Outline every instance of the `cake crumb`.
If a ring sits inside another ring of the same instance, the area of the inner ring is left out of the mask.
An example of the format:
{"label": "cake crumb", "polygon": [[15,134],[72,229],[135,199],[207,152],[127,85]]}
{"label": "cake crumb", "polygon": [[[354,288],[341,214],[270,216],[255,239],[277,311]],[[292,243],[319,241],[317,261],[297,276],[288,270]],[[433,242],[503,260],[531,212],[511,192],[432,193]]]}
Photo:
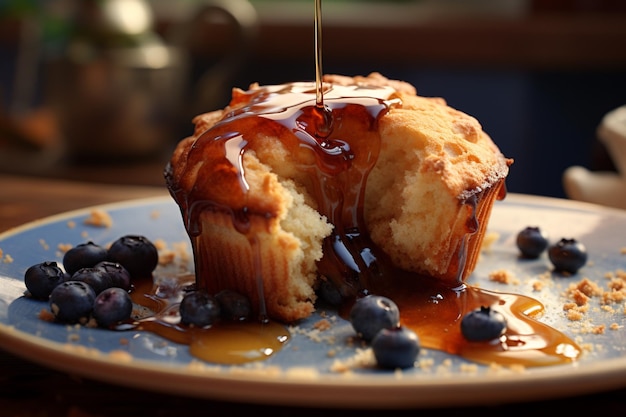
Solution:
{"label": "cake crumb", "polygon": [[190,250],[187,242],[182,241],[180,242],[176,242],[172,243],[173,250],[177,255],[181,263],[186,263],[192,260],[192,254]]}
{"label": "cake crumb", "polygon": [[537,280],[534,280],[531,285],[532,289],[534,292],[538,292],[542,290],[545,287],[545,283],[541,281]]}
{"label": "cake crumb", "polygon": [[41,309],[38,315],[38,317],[39,319],[47,322],[51,322],[54,321],[55,317],[54,316],[49,310],[44,308],[45,309]]}
{"label": "cake crumb", "polygon": [[71,249],[74,246],[71,244],[61,243],[57,245],[57,250],[58,250],[62,253],[64,253]]}
{"label": "cake crumb", "polygon": [[76,226],[76,222],[73,220],[71,220],[67,222],[67,227],[70,229],[74,229]]}
{"label": "cake crumb", "polygon": [[159,265],[170,265],[174,263],[176,258],[176,254],[173,250],[169,249],[166,242],[162,239],[156,239],[152,241],[158,252],[158,261]]}
{"label": "cake crumb", "polygon": [[155,239],[153,242],[158,252],[159,257],[158,260],[159,265],[163,266],[176,264],[180,265],[181,269],[186,269],[186,265],[190,262],[192,256],[187,243],[183,241],[179,242],[175,242],[171,244],[171,248],[163,239]]}
{"label": "cake crumb", "polygon": [[113,223],[112,219],[109,214],[105,211],[100,209],[91,210],[89,216],[84,220],[83,224],[99,227],[108,228],[112,227]]}
{"label": "cake crumb", "polygon": [[502,365],[499,364],[494,362],[491,362],[488,366],[488,367],[487,371],[490,373],[498,373],[502,371]]}
{"label": "cake crumb", "polygon": [[419,357],[415,367],[417,367],[424,371],[428,371],[432,369],[434,366],[435,362],[433,358],[431,358]]}
{"label": "cake crumb", "polygon": [[500,269],[491,272],[488,277],[490,281],[495,282],[506,284],[511,284],[518,285],[519,281],[511,272],[505,269]]}
{"label": "cake crumb", "polygon": [[354,355],[346,359],[342,360],[335,360],[331,365],[331,371],[339,373],[345,373],[357,368],[372,367],[376,365],[376,360],[370,347],[365,349],[357,349]]}
{"label": "cake crumb", "polygon": [[594,345],[590,343],[582,343],[584,344],[579,343],[579,345],[583,351],[589,353],[594,351]]}
{"label": "cake crumb", "polygon": [[[606,312],[613,315],[617,310],[612,306],[626,301],[626,271],[619,269],[619,270],[606,272],[604,276],[607,280],[606,288],[602,288],[602,286],[586,277],[582,278],[579,282],[570,284],[564,294],[567,300],[563,305],[563,309],[567,312],[566,316],[571,321],[581,321],[589,310],[591,300],[595,299],[601,304],[593,309]],[[606,324],[584,329],[590,333],[595,334],[603,334],[606,328]],[[621,310],[626,313],[626,309]],[[609,325],[614,329],[613,325]]]}
{"label": "cake crumb", "polygon": [[494,362],[490,363],[487,372],[494,374],[501,374],[513,372],[518,374],[523,373],[528,369],[522,364],[514,363],[506,367],[500,364]]}
{"label": "cake crumb", "polygon": [[614,308],[610,305],[606,305],[606,304],[601,306],[601,310],[606,312],[610,314],[614,314],[616,312]]}
{"label": "cake crumb", "polygon": [[64,345],[64,350],[70,353],[93,357],[101,357],[101,351],[96,348],[92,348],[85,346],[77,344],[67,343],[69,344]]}
{"label": "cake crumb", "polygon": [[604,334],[605,332],[606,326],[604,325],[598,325],[593,327],[591,332],[594,334]]}
{"label": "cake crumb", "polygon": [[483,239],[481,246],[481,251],[486,253],[490,252],[493,245],[500,237],[500,234],[496,232],[489,232],[487,233],[486,233]]}
{"label": "cake crumb", "polygon": [[322,319],[313,324],[313,328],[323,331],[330,329],[332,326],[329,320],[325,319]]}
{"label": "cake crumb", "polygon": [[524,365],[520,364],[513,364],[509,366],[509,368],[510,370],[516,373],[522,373],[526,371],[526,367]]}
{"label": "cake crumb", "polygon": [[129,352],[122,350],[119,349],[109,352],[108,357],[118,363],[127,363],[132,362],[133,358],[133,357]]}
{"label": "cake crumb", "polygon": [[164,250],[159,251],[158,256],[158,261],[159,265],[170,265],[174,263],[176,258],[176,254],[172,251],[168,249]]}
{"label": "cake crumb", "polygon": [[461,372],[473,374],[478,372],[478,365],[473,363],[469,364],[464,364],[466,363],[462,364],[461,363],[460,368]]}
{"label": "cake crumb", "polygon": [[619,303],[625,300],[626,296],[626,281],[622,278],[615,278],[611,279],[607,285],[608,291],[602,292],[602,302],[607,304],[614,303]]}
{"label": "cake crumb", "polygon": [[84,327],[95,328],[99,327],[94,317],[90,317],[87,321],[87,322],[82,325],[86,326]]}
{"label": "cake crumb", "polygon": [[315,379],[319,377],[319,371],[313,367],[300,366],[298,367],[291,367],[286,370],[286,375],[293,377],[301,378],[306,379]]}
{"label": "cake crumb", "polygon": [[154,238],[153,243],[157,249],[158,250],[163,250],[167,248],[167,244],[164,239],[155,239]]}
{"label": "cake crumb", "polygon": [[574,292],[579,291],[588,297],[592,297],[600,295],[604,292],[599,285],[588,278],[584,278],[576,284],[570,285],[570,291]]}
{"label": "cake crumb", "polygon": [[584,314],[578,310],[574,309],[572,309],[567,311],[567,318],[571,321],[579,321],[583,319]]}
{"label": "cake crumb", "polygon": [[590,298],[589,296],[588,296],[583,292],[575,288],[571,290],[570,295],[570,299],[572,299],[577,306],[583,306],[587,304]]}
{"label": "cake crumb", "polygon": [[9,264],[13,262],[14,261],[13,257],[9,254],[4,254],[4,256],[3,257],[0,251],[0,257],[2,257],[2,262],[6,264]]}

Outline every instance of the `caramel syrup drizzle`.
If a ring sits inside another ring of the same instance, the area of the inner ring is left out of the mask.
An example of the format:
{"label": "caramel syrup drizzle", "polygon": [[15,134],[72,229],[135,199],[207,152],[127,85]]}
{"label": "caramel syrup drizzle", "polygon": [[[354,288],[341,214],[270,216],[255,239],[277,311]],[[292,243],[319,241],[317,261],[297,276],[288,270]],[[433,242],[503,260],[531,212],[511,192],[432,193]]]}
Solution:
{"label": "caramel syrup drizzle", "polygon": [[[275,132],[289,152],[299,170],[307,174],[309,191],[319,202],[319,209],[335,226],[334,233],[324,241],[324,256],[318,266],[319,273],[331,279],[341,290],[348,301],[338,312],[345,317],[351,300],[365,293],[377,293],[390,296],[400,306],[402,322],[418,333],[423,347],[446,351],[480,363],[492,362],[538,366],[573,362],[582,350],[562,333],[537,321],[545,309],[539,301],[522,295],[497,293],[470,286],[458,279],[455,283],[443,282],[395,268],[386,258],[384,254],[369,238],[363,218],[363,197],[368,175],[377,160],[380,143],[377,125],[379,118],[403,103],[387,99],[393,90],[379,87],[329,85],[326,89],[325,105],[330,122],[327,136],[319,136],[316,126],[322,122],[315,100],[315,86],[310,83],[292,83],[284,85],[264,87],[247,92],[246,104],[234,109],[212,128],[200,136],[188,156],[187,166],[193,170],[201,167],[197,178],[202,178],[189,193],[173,192],[182,209],[190,236],[200,233],[198,219],[202,210],[226,210],[232,214],[233,223],[241,233],[248,233],[245,225],[251,215],[274,216],[271,212],[253,212],[246,204],[247,187],[243,186],[246,173],[242,158],[229,158],[226,151],[234,141],[239,152],[245,152],[261,140],[258,132]],[[482,306],[491,306],[504,314],[508,322],[508,331],[502,338],[489,344],[467,342],[460,333],[460,320],[466,312]],[[465,239],[459,243],[459,278],[466,258]],[[466,223],[467,236],[475,233],[479,225],[473,214]],[[213,186],[218,179],[234,192],[226,196]],[[475,207],[480,195],[458,202]],[[231,172],[229,178],[215,177],[225,171]],[[502,199],[505,193],[500,189],[495,191]],[[196,272],[203,266],[196,264]]]}

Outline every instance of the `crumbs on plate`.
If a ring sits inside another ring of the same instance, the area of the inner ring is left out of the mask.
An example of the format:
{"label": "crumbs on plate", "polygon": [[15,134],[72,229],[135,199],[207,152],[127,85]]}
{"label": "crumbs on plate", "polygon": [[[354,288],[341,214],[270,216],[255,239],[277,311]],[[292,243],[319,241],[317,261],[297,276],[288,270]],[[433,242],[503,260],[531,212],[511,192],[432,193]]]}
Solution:
{"label": "crumbs on plate", "polygon": [[89,215],[83,222],[84,224],[93,226],[98,227],[108,228],[112,227],[113,223],[112,219],[108,212],[100,209],[92,209]]}

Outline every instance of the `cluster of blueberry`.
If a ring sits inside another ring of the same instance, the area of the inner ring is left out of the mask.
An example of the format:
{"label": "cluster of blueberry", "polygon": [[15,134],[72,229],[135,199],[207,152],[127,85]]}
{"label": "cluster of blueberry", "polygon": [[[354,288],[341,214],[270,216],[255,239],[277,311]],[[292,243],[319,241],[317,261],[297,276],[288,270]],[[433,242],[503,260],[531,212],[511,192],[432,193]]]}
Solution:
{"label": "cluster of blueberry", "polygon": [[[383,296],[371,294],[357,299],[350,312],[349,320],[353,328],[359,337],[370,344],[378,366],[391,369],[413,367],[421,347],[418,335],[413,331],[400,323],[400,314],[398,306],[390,299]],[[483,342],[493,340],[505,334],[507,324],[504,315],[489,307],[481,307],[465,314],[461,321],[461,333],[466,340],[473,342]]]}
{"label": "cluster of blueberry", "polygon": [[562,238],[556,242],[550,245],[548,233],[536,226],[528,226],[519,232],[516,238],[516,243],[522,257],[529,259],[537,259],[544,251],[548,250],[548,257],[556,272],[570,274],[574,274],[587,263],[588,256],[586,248],[581,242],[573,238]]}
{"label": "cluster of blueberry", "polygon": [[378,366],[385,368],[408,368],[413,366],[420,350],[420,339],[414,331],[400,324],[400,311],[396,303],[385,296],[370,294],[356,300],[350,311],[349,320],[352,327],[359,337],[370,344]]}
{"label": "cluster of blueberry", "polygon": [[408,368],[413,366],[420,350],[420,342],[416,332],[400,324],[400,313],[397,304],[387,297],[371,294],[356,300],[350,311],[349,320],[353,328],[359,337],[370,344],[378,366],[385,368]]}
{"label": "cluster of blueberry", "polygon": [[[99,326],[107,328],[129,319],[132,313],[133,305],[130,295],[133,279],[150,278],[158,263],[158,252],[156,246],[146,237],[138,235],[125,235],[114,241],[108,249],[91,241],[79,244],[67,251],[64,255],[61,268],[55,261],[46,261],[30,266],[25,273],[24,280],[28,295],[32,298],[49,301],[50,309],[56,320],[62,323],[72,324],[76,323],[85,324],[93,317]],[[224,290],[212,296],[201,290],[187,291],[181,301],[179,309],[181,324],[203,328],[210,327],[219,319],[234,321],[248,320],[253,308],[248,298],[241,294],[230,290]]]}
{"label": "cluster of blueberry", "polygon": [[132,313],[133,304],[129,293],[131,289],[131,279],[150,276],[158,263],[158,252],[156,247],[147,237],[136,235],[125,235],[114,241],[108,249],[90,241],[74,246],[63,255],[63,269],[54,261],[45,261],[31,266],[25,271],[24,280],[28,295],[33,298],[48,301],[52,313],[57,321],[70,324],[76,323],[85,324],[93,317],[99,326],[108,327],[129,319]]}

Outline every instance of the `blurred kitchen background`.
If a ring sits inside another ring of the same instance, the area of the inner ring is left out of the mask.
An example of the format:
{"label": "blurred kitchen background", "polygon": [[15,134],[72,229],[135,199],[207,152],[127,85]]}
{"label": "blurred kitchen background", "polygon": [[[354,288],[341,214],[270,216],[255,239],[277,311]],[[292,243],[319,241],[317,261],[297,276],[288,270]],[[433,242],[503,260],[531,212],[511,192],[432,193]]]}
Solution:
{"label": "blurred kitchen background", "polygon": [[[162,169],[176,143],[192,131],[191,118],[198,113],[223,107],[229,100],[231,87],[314,79],[314,0],[0,0],[0,172],[124,184],[163,185]],[[596,130],[604,114],[626,103],[626,0],[324,0],[322,6],[323,72],[353,75],[378,71],[391,78],[403,79],[415,85],[421,95],[445,97],[449,104],[476,117],[506,155],[515,159],[507,184],[510,192],[565,197],[561,176],[567,167],[578,164],[592,170],[615,170],[613,160],[598,140]]]}

